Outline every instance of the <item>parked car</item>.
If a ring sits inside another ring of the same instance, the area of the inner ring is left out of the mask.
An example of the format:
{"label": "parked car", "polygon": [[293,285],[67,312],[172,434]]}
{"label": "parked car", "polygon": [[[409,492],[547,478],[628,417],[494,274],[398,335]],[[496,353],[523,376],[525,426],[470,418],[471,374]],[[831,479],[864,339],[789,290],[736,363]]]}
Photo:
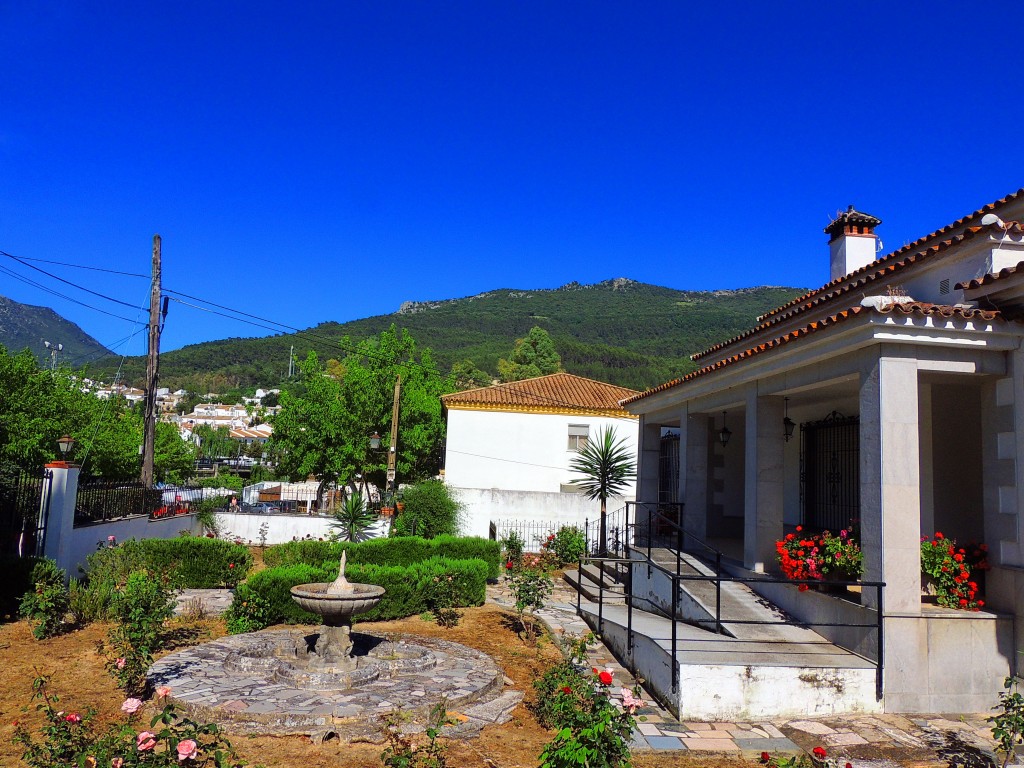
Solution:
{"label": "parked car", "polygon": [[242,504],[242,511],[244,512],[256,514],[277,514],[282,511],[280,506],[276,504],[268,502],[259,502],[255,504]]}

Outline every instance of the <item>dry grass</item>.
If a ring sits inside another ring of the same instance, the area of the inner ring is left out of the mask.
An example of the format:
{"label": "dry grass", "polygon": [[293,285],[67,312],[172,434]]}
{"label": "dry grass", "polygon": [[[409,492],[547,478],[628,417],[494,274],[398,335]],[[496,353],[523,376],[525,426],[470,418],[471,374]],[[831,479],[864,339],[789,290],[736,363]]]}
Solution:
{"label": "dry grass", "polygon": [[[103,660],[96,650],[96,643],[106,635],[106,625],[92,625],[64,636],[36,642],[25,621],[0,625],[0,765],[18,766],[19,751],[11,742],[14,719],[37,726],[42,721],[34,710],[22,711],[29,703],[32,679],[38,674],[52,675],[52,690],[60,694],[65,710],[95,708],[99,721],[121,720],[120,705],[124,699],[103,667]],[[497,661],[517,689],[532,693],[532,682],[559,656],[550,639],[527,645],[514,631],[512,615],[492,605],[466,610],[463,619],[456,628],[445,629],[416,617],[398,621],[359,625],[369,631],[414,633],[452,640],[488,653]],[[537,768],[537,757],[552,734],[539,727],[525,705],[517,708],[510,723],[485,729],[476,739],[450,741],[449,764],[453,768]],[[250,762],[283,768],[361,768],[380,766],[381,744],[328,742],[314,746],[306,737],[241,736],[231,739],[241,755]],[[644,753],[635,756],[636,768],[735,768],[755,765],[733,757],[695,757],[686,754]],[[220,619],[194,619],[174,624],[175,644],[185,645],[218,637],[225,633]]]}

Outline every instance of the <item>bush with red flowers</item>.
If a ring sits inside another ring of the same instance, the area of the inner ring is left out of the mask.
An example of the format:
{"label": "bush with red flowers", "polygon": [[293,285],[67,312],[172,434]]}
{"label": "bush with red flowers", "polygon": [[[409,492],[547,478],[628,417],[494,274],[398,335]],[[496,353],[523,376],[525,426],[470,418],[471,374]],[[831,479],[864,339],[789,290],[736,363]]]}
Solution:
{"label": "bush with red flowers", "polygon": [[[838,760],[828,757],[827,751],[822,746],[817,746],[812,751],[811,756],[804,754],[787,757],[782,757],[778,755],[772,755],[767,752],[761,752],[760,763],[770,768],[839,768],[840,764]],[[851,762],[845,762],[844,768],[852,768]]]}
{"label": "bush with red flowers", "polygon": [[[795,580],[821,580],[828,576],[844,580],[855,580],[861,575],[863,568],[863,556],[859,545],[850,531],[842,529],[837,536],[827,531],[817,534],[806,534],[801,526],[797,526],[796,533],[789,533],[775,544],[779,564],[786,577]],[[807,585],[801,585],[801,591],[807,590]]]}
{"label": "bush with red flowers", "polygon": [[938,604],[945,607],[977,611],[986,604],[980,597],[978,575],[989,568],[987,557],[987,546],[983,544],[960,547],[955,540],[948,538],[941,532],[936,532],[932,538],[922,537],[921,546],[921,566],[922,574],[929,577],[934,587]]}

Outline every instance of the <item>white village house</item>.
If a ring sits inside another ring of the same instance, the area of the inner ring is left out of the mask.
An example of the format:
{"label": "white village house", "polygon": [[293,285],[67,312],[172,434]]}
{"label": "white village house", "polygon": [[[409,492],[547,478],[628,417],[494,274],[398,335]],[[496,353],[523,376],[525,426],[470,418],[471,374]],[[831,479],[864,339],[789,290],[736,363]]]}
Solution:
{"label": "white village house", "polygon": [[[581,496],[571,482],[580,477],[569,470],[578,448],[605,426],[611,426],[635,456],[637,437],[637,420],[618,405],[619,400],[639,394],[632,390],[565,373],[554,374],[445,395],[441,399],[448,418],[445,457],[445,483],[454,489],[466,510],[463,534],[488,537],[490,521],[509,520],[543,523],[556,528],[562,524],[582,526],[586,519],[595,520],[600,516],[598,504]],[[622,498],[608,501],[609,510],[622,506]],[[633,498],[633,484],[625,492],[623,498]]]}
{"label": "white village house", "polygon": [[[734,558],[734,574],[777,573],[775,542],[799,524],[818,530],[859,526],[865,581],[884,581],[882,617],[884,621],[883,697],[876,706],[890,712],[978,712],[992,707],[1005,675],[1021,671],[1024,655],[1024,317],[1024,188],[881,258],[876,254],[878,219],[850,208],[827,226],[832,281],[762,316],[754,328],[694,356],[700,369],[621,402],[640,422],[637,503],[680,502],[668,507],[691,535]],[[976,612],[940,608],[922,597],[920,541],[938,531],[961,542],[986,542],[991,569],[986,575],[984,607]],[[858,602],[781,585],[754,583],[753,589],[804,621],[836,621],[851,616],[869,625],[879,618],[876,592],[865,587]],[[678,460],[663,461],[668,433],[678,433]],[[844,628],[821,627],[818,633],[840,643]],[[873,642],[855,650],[877,662],[879,651]]]}

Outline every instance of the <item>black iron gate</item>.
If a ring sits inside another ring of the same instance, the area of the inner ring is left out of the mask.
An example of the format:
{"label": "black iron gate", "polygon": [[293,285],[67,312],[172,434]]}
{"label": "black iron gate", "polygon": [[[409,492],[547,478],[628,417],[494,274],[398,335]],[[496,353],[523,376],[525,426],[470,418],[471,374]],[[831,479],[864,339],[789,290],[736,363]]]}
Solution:
{"label": "black iron gate", "polygon": [[845,417],[834,411],[821,421],[801,424],[801,491],[804,523],[809,529],[837,531],[849,527],[859,517],[860,499],[859,455],[859,417]]}
{"label": "black iron gate", "polygon": [[29,471],[9,465],[0,467],[0,557],[17,557],[40,556],[44,553],[52,472],[47,469]]}

